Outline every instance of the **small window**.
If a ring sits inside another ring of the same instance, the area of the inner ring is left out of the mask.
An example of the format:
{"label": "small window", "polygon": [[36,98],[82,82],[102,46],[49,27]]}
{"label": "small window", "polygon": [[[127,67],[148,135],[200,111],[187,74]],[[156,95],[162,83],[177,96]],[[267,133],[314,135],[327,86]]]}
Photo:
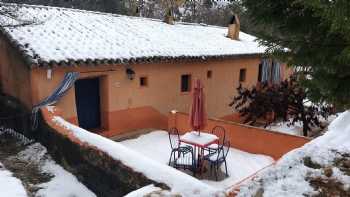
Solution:
{"label": "small window", "polygon": [[246,69],[240,69],[239,78],[239,82],[245,82],[246,78]]}
{"label": "small window", "polygon": [[191,75],[185,74],[187,75],[182,75],[181,78],[181,92],[189,92],[191,88]]}
{"label": "small window", "polygon": [[140,77],[140,86],[143,87],[147,87],[148,85],[148,78],[146,77]]}
{"label": "small window", "polygon": [[207,72],[207,78],[210,79],[212,78],[212,72],[213,71],[209,70]]}

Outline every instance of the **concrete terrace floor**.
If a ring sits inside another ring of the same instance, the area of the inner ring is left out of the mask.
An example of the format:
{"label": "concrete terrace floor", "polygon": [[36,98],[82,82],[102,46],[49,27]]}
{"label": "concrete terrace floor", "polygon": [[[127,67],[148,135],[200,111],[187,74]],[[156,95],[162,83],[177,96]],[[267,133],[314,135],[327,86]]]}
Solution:
{"label": "concrete terrace floor", "polygon": [[[208,180],[208,176],[209,172],[205,173],[201,176],[195,176],[199,179],[205,183],[218,188],[226,189],[234,185],[243,179],[251,175],[274,162],[273,158],[265,155],[260,155],[248,153],[234,148],[230,148],[227,158],[228,171],[229,177],[222,176],[218,181],[212,180]],[[166,131],[159,131],[156,130],[151,132],[141,135],[133,139],[127,139],[123,141],[118,141],[129,148],[146,156],[154,160],[167,165],[169,158],[171,149],[169,143],[168,135]],[[224,172],[224,165],[221,166],[221,171]]]}

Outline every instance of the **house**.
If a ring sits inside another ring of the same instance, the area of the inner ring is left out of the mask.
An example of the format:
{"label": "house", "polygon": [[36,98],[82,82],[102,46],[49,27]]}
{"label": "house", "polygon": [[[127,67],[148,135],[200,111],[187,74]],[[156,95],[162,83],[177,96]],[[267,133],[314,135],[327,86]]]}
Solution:
{"label": "house", "polygon": [[[240,83],[246,86],[256,85],[264,77],[263,60],[265,49],[256,42],[255,37],[239,31],[239,23],[233,23],[228,28],[196,24],[182,23],[168,24],[159,20],[63,8],[29,5],[1,4],[3,8],[13,8],[22,21],[33,21],[25,26],[8,17],[1,17],[0,21],[3,26],[0,37],[0,82],[2,91],[19,99],[29,108],[39,103],[53,92],[68,72],[76,72],[80,75],[74,86],[56,104],[62,111],[62,116],[69,121],[87,129],[94,130],[112,131],[116,134],[142,128],[166,128],[168,122],[167,115],[171,110],[188,111],[191,103],[190,93],[192,80],[198,78],[204,82],[208,115],[212,117],[227,117],[235,112],[228,106]],[[288,70],[284,64],[274,64],[281,73],[278,78],[287,77]]]}

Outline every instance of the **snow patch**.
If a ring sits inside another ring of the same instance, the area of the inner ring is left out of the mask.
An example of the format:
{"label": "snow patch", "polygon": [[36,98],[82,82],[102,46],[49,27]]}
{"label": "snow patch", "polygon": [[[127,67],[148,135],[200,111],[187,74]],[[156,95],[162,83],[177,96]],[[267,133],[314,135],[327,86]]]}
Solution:
{"label": "snow patch", "polygon": [[149,185],[141,188],[130,193],[125,196],[126,197],[137,197],[146,196],[146,195],[151,193],[151,192],[163,190],[161,188],[157,187],[156,187],[152,184],[153,185]]}
{"label": "snow patch", "polygon": [[79,182],[75,176],[65,170],[54,162],[52,161],[47,161],[43,167],[42,168],[43,172],[49,173],[54,175],[54,177],[49,182],[38,185],[44,189],[39,190],[37,194],[38,196],[57,197],[68,197],[72,196],[91,197],[96,197],[96,195],[94,194],[87,188]]}
{"label": "snow patch", "polygon": [[[335,158],[339,156],[340,153],[346,153],[350,152],[350,110],[343,113],[330,124],[329,129],[324,135],[313,140],[302,147],[294,150],[288,153],[281,158],[274,167],[267,170],[261,175],[259,179],[241,187],[240,192],[238,196],[254,196],[258,190],[263,190],[264,196],[284,196],[288,197],[301,196],[310,196],[317,193],[305,179],[309,177],[321,176],[321,170],[316,168],[312,168],[305,165],[305,158],[309,158],[313,162],[325,166],[331,166]],[[341,173],[339,170],[333,168],[333,177],[342,183],[347,187],[350,185],[350,178]]]}
{"label": "snow patch", "polygon": [[54,113],[55,111],[54,112],[55,106],[46,106],[46,108],[50,113]]}
{"label": "snow patch", "polygon": [[302,133],[303,127],[301,122],[297,122],[293,125],[289,125],[289,122],[282,122],[278,123],[268,126],[266,129],[273,131],[276,131],[282,133],[293,135],[302,136]]}
{"label": "snow patch", "polygon": [[[292,120],[289,120],[289,122],[281,122],[275,123],[265,128],[268,130],[279,132],[292,135],[303,136],[303,126],[302,122],[299,121],[297,122],[293,125],[289,125]],[[327,124],[331,123],[332,121],[336,119],[337,115],[331,115],[326,119],[321,116],[319,116],[320,123],[321,122]],[[316,128],[311,128],[314,129],[318,129]]]}
{"label": "snow patch", "polygon": [[91,191],[78,181],[76,177],[67,171],[57,164],[51,158],[47,153],[47,149],[40,144],[36,143],[29,146],[24,150],[16,155],[22,160],[24,160],[39,164],[40,168],[42,172],[47,173],[53,175],[53,178],[48,182],[37,185],[42,188],[37,192],[36,196],[45,197],[69,197],[73,196],[90,197],[97,197]]}
{"label": "snow patch", "polygon": [[0,163],[0,196],[3,197],[27,197],[26,191],[20,180],[14,177],[13,176],[11,172],[4,168],[3,164]]}

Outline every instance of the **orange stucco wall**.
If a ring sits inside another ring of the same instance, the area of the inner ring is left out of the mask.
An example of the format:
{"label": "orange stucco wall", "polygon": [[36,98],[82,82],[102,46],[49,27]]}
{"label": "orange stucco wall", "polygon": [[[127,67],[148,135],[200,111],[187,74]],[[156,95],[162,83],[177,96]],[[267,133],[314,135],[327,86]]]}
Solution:
{"label": "orange stucco wall", "polygon": [[244,121],[240,115],[239,112],[235,112],[237,113],[233,113],[228,115],[226,115],[225,116],[218,118],[222,120],[230,121],[238,123],[243,123]]}
{"label": "orange stucco wall", "polygon": [[[18,98],[29,107],[38,103],[51,94],[53,90],[57,87],[66,72],[75,71],[80,73],[80,78],[100,77],[100,85],[101,117],[102,129],[119,133],[137,129],[150,127],[155,128],[165,128],[167,124],[166,118],[169,111],[174,109],[180,111],[189,111],[191,101],[191,97],[190,93],[181,93],[180,88],[181,84],[181,75],[186,74],[191,74],[193,80],[197,78],[201,79],[204,84],[205,88],[207,110],[210,117],[222,117],[232,113],[232,109],[228,105],[235,94],[239,83],[239,70],[243,68],[247,69],[246,74],[246,80],[242,85],[247,86],[256,85],[258,77],[258,66],[260,62],[260,56],[241,57],[236,59],[218,60],[214,60],[199,62],[139,64],[131,65],[136,74],[134,80],[129,80],[125,72],[125,66],[121,65],[80,66],[64,67],[52,67],[52,79],[47,79],[47,69],[43,68],[35,68],[30,70],[11,49],[11,54],[7,49],[7,44],[2,41],[1,50],[1,78],[0,76],[2,86],[5,92]],[[73,87],[56,105],[63,110],[63,117],[72,122],[77,123],[77,115],[75,99],[75,91]],[[139,80],[140,76],[149,78],[147,87],[140,87]],[[212,71],[212,77],[207,79],[207,71]]]}
{"label": "orange stucco wall", "polygon": [[[126,75],[125,71],[125,67],[121,65],[111,66],[87,67],[69,67],[53,68],[52,78],[47,80],[47,70],[39,68],[31,70],[32,99],[36,104],[52,92],[62,79],[65,72],[74,71],[80,72],[80,78],[96,77],[100,77],[101,86],[100,88],[102,127],[106,130],[110,131],[114,130],[118,133],[135,129],[151,127],[154,128],[161,128],[166,127],[166,115],[170,110],[175,109],[181,111],[189,111],[191,100],[190,93],[180,93],[181,74],[191,74],[193,79],[199,78],[204,82],[207,101],[207,111],[210,116],[218,117],[232,113],[232,109],[228,105],[235,94],[236,88],[239,84],[239,71],[242,67],[247,69],[246,80],[242,85],[249,86],[257,84],[259,59],[250,57],[237,59],[216,61],[181,63],[148,64],[140,65],[132,65],[132,69],[136,72],[135,80],[129,80]],[[73,87],[56,105],[63,110],[63,116],[75,124],[77,121],[75,98],[75,92]],[[147,87],[140,87],[138,78],[142,76],[148,77],[148,83]],[[212,77],[207,79],[207,71],[212,70]]]}
{"label": "orange stucco wall", "polygon": [[[132,94],[132,90],[121,88],[122,84],[126,86],[134,82],[127,79],[126,78],[124,69],[117,66],[102,66],[98,68],[90,67],[62,68],[53,70],[53,74],[51,79],[47,79],[46,72],[48,71],[41,69],[36,69],[32,70],[31,74],[33,94],[33,99],[36,103],[43,99],[52,92],[62,79],[65,72],[74,71],[80,72],[80,78],[100,77],[100,82],[101,120],[102,126],[101,130],[104,130],[106,135],[110,136],[133,130],[144,128],[153,128],[162,129],[167,128],[167,118],[166,114],[161,114],[155,107],[147,105],[147,102],[143,102],[142,105],[132,105],[123,103],[127,97],[128,100]],[[76,124],[78,123],[75,99],[75,92],[74,87],[56,104],[59,108],[63,109],[62,116],[71,122]],[[138,99],[143,100],[142,96],[137,96]]]}
{"label": "orange stucco wall", "polygon": [[[296,148],[300,147],[306,143],[310,141],[310,139],[302,137],[285,134],[266,130],[261,128],[253,127],[237,123],[226,121],[213,119],[209,119],[207,126],[203,131],[206,132],[210,132],[214,126],[223,126],[226,131],[226,139],[230,141],[232,147],[251,153],[268,155],[272,157],[277,160],[282,156],[288,152]],[[169,115],[169,127],[176,127],[183,133],[191,130],[188,120],[188,114],[178,112],[178,113]]]}
{"label": "orange stucco wall", "polygon": [[30,69],[27,67],[18,53],[4,39],[0,38],[0,86],[2,91],[7,94],[13,96],[17,98],[24,104],[29,108],[32,106],[31,94],[30,81]]}
{"label": "orange stucco wall", "polygon": [[168,117],[160,113],[152,107],[148,106],[144,107],[132,108],[130,109],[113,111],[106,114],[102,116],[106,117],[104,121],[107,121],[107,126],[108,130],[103,132],[102,135],[106,137],[110,137],[129,131],[146,128],[162,129],[166,129],[168,125]]}
{"label": "orange stucco wall", "polygon": [[[109,111],[122,110],[147,106],[152,106],[157,110],[164,114],[173,109],[181,111],[188,111],[190,104],[190,93],[180,93],[180,80],[182,74],[191,74],[193,79],[198,78],[202,80],[205,86],[205,91],[207,98],[207,110],[210,116],[219,117],[232,113],[232,109],[228,105],[238,86],[239,69],[243,68],[247,68],[247,76],[246,80],[243,84],[247,86],[257,84],[259,58],[245,58],[229,60],[185,63],[174,63],[131,65],[136,74],[135,79],[131,80],[127,79],[124,66],[108,66],[90,67],[58,68],[53,68],[53,77],[50,81],[46,77],[46,69],[34,69],[32,72],[33,88],[36,89],[33,100],[37,102],[47,96],[56,86],[62,78],[65,72],[72,71],[77,71],[81,73],[81,78],[98,76],[102,79],[101,97],[106,107],[105,111]],[[76,110],[70,106],[75,106],[74,95],[74,91],[70,91],[58,106],[66,110],[63,115],[68,118],[76,116]],[[148,87],[139,87],[139,76],[148,76]],[[212,78],[208,80],[207,75],[208,70],[212,70]],[[67,109],[67,105],[71,107]]]}

